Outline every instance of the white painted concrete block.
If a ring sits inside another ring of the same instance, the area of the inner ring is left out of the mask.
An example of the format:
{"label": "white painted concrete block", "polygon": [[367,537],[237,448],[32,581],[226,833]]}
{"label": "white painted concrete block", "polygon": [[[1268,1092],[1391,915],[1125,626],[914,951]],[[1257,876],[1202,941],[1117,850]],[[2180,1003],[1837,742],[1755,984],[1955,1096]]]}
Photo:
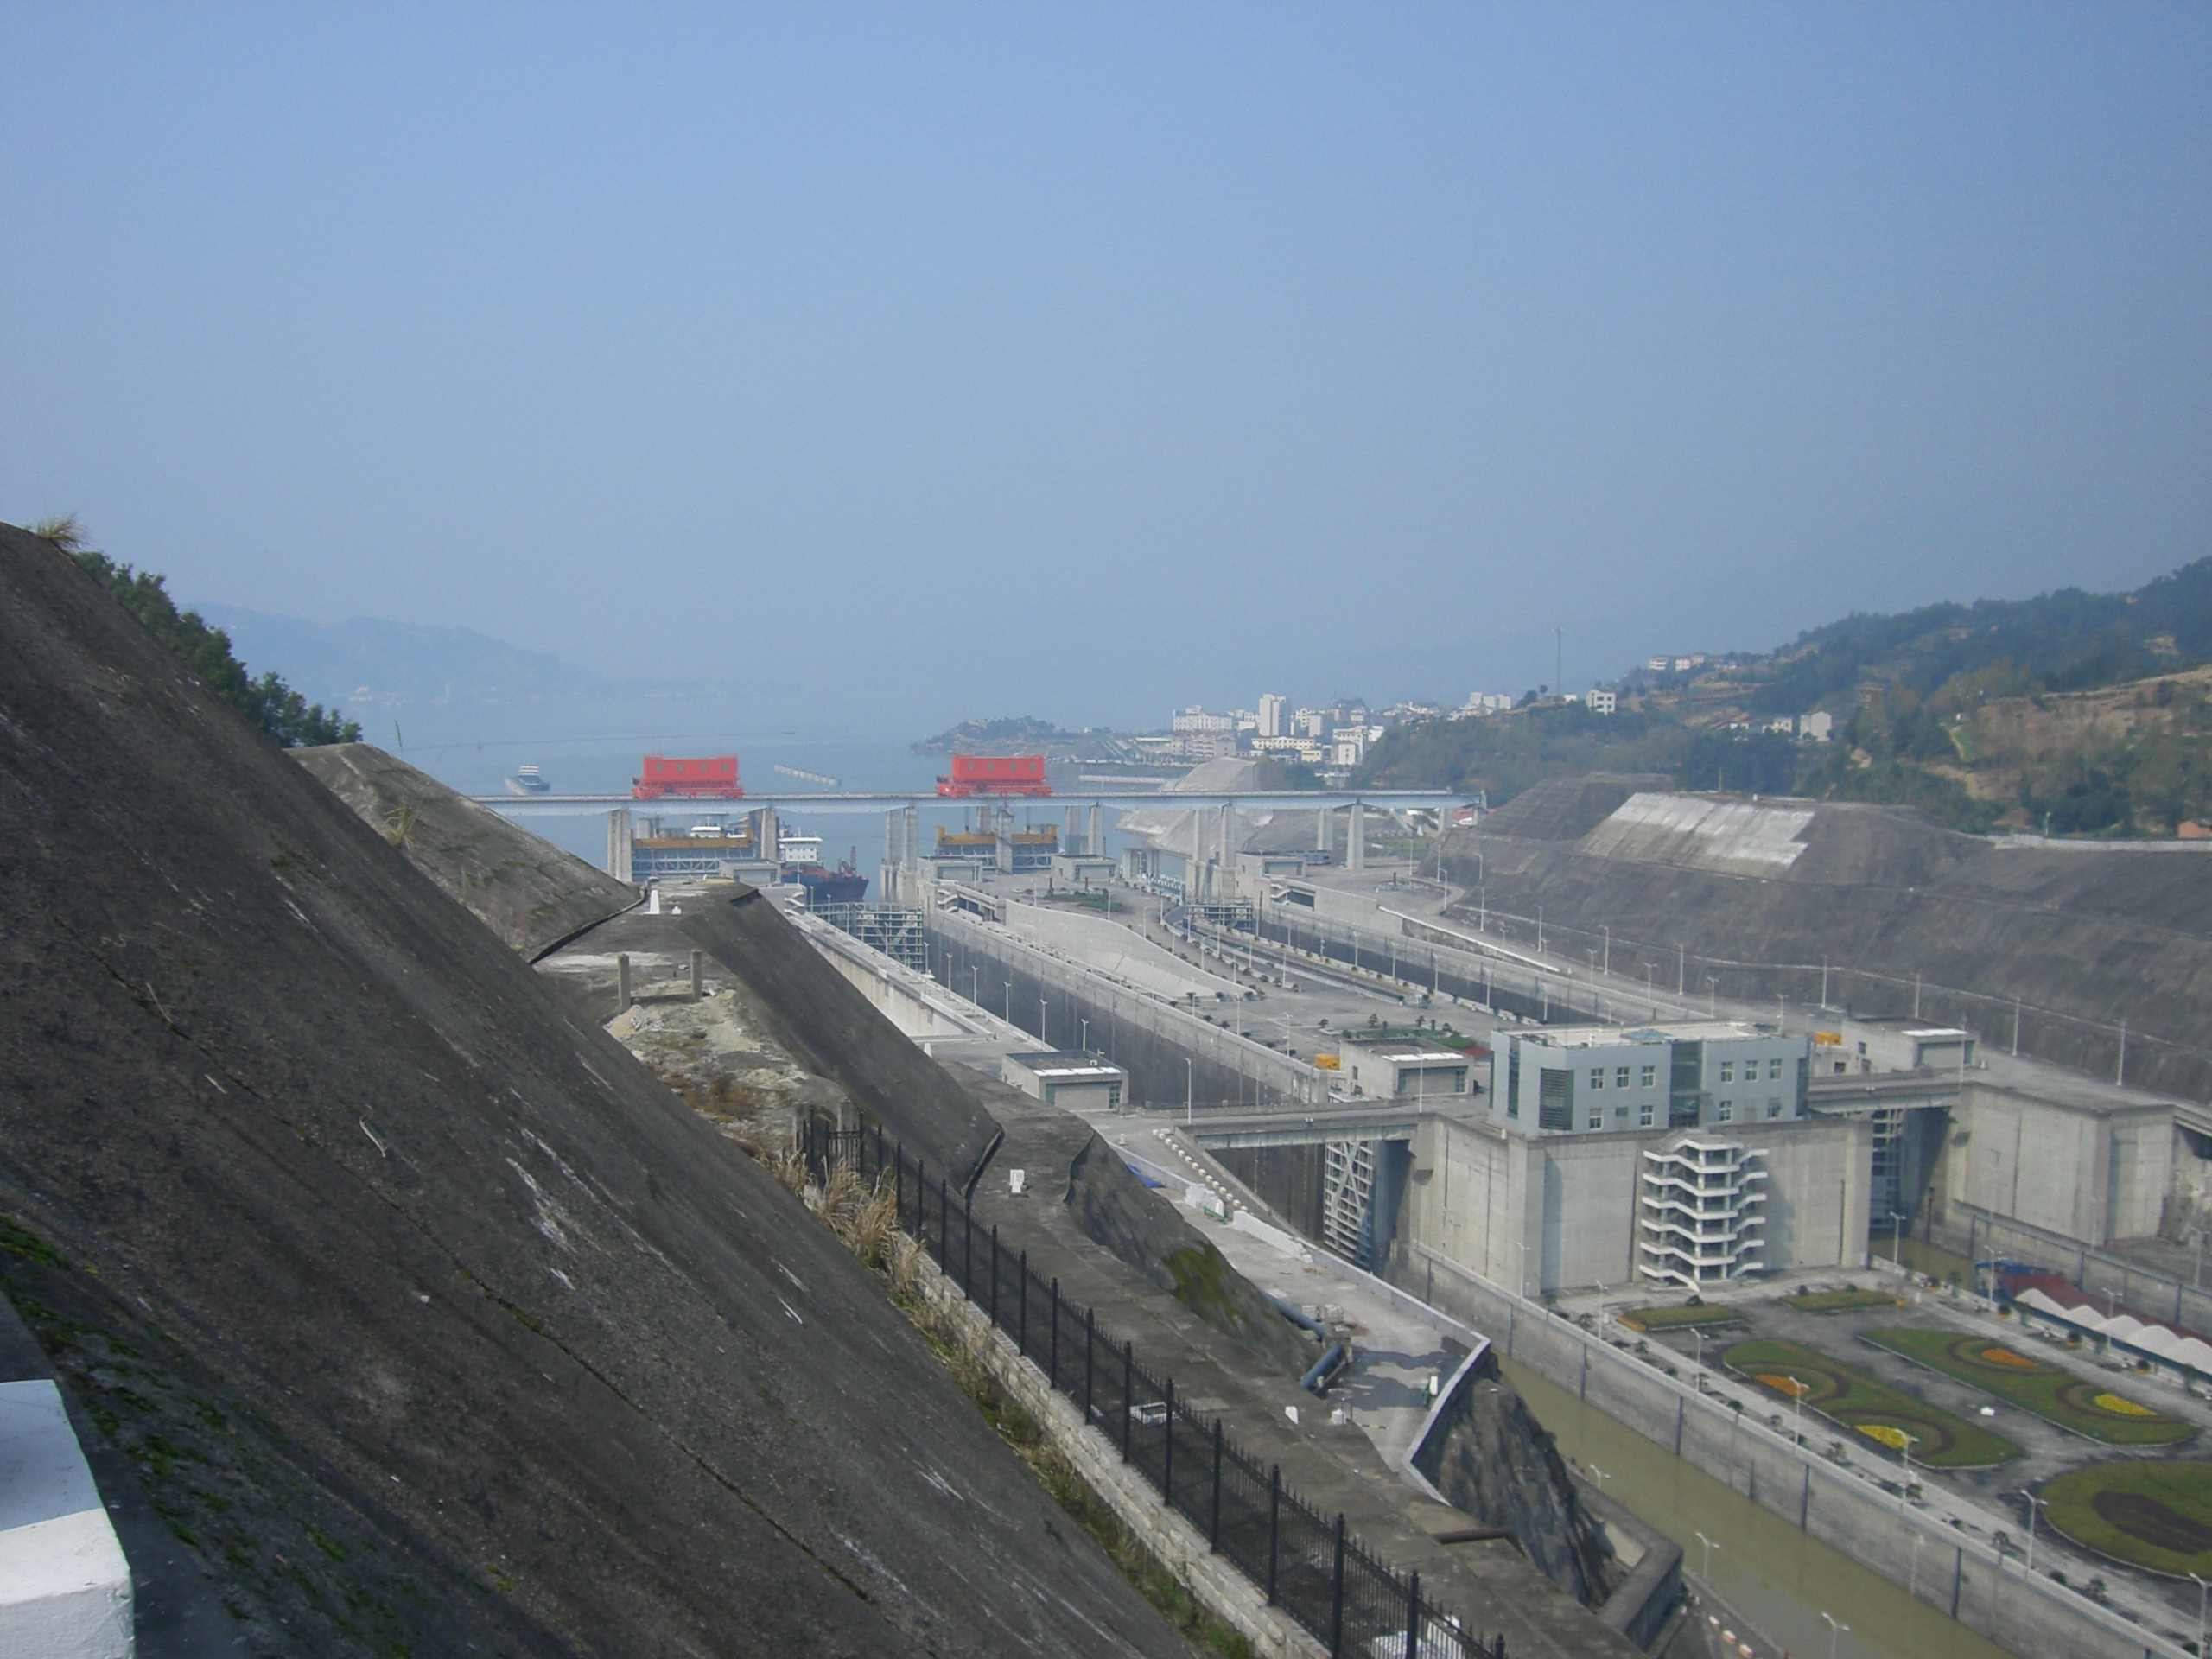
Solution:
{"label": "white painted concrete block", "polygon": [[54,1382],[35,1380],[0,1383],[0,1655],[39,1655],[49,1659],[124,1659],[133,1652],[132,1592],[129,1568]]}

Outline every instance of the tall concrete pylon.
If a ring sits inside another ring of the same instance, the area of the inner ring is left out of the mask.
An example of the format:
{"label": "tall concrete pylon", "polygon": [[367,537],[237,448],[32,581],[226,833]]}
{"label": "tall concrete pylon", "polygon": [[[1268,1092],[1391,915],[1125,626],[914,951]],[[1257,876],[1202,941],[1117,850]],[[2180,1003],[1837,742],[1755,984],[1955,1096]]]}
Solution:
{"label": "tall concrete pylon", "polygon": [[1355,871],[1364,870],[1364,836],[1363,804],[1356,800],[1349,809],[1345,868]]}
{"label": "tall concrete pylon", "polygon": [[1062,852],[1072,854],[1078,850],[1080,844],[1080,807],[1070,804],[1065,810],[1065,827],[1062,841]]}
{"label": "tall concrete pylon", "polygon": [[1103,858],[1106,853],[1106,839],[1103,803],[1093,803],[1089,808],[1089,829],[1084,850],[1088,856]]}
{"label": "tall concrete pylon", "polygon": [[1325,853],[1330,850],[1332,841],[1332,810],[1325,806],[1316,810],[1316,830],[1314,850]]}

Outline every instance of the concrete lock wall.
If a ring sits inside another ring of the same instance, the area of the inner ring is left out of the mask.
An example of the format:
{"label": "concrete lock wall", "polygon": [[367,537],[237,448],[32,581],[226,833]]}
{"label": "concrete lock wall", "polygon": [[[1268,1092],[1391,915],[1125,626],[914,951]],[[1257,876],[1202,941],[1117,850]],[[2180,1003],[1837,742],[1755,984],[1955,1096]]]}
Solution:
{"label": "concrete lock wall", "polygon": [[[1400,1224],[1410,1248],[1422,1245],[1499,1283],[1527,1283],[1532,1290],[1629,1282],[1635,1275],[1635,1243],[1643,1151],[1675,1137],[1648,1132],[1599,1131],[1531,1137],[1502,1132],[1492,1125],[1425,1117],[1414,1141],[1415,1166]],[[1743,1143],[1765,1154],[1765,1263],[1770,1269],[1859,1265],[1864,1260],[1870,1191],[1872,1126],[1863,1119],[1816,1118],[1744,1125]]]}
{"label": "concrete lock wall", "polygon": [[1268,1104],[1325,1102],[1326,1087],[1322,1072],[1179,1009],[1111,985],[1001,931],[948,912],[930,915],[925,927],[933,954],[950,956],[953,989],[975,999],[1024,1030],[1036,1032],[1046,1046],[1073,1049],[1084,1046],[1086,1020],[1088,1046],[1130,1072],[1130,1103],[1168,1106],[1190,1099],[1209,1103],[1243,1101]]}
{"label": "concrete lock wall", "polygon": [[2175,1135],[2171,1107],[2085,1110],[2077,1103],[2044,1101],[2020,1090],[1996,1087],[1968,1077],[1938,1164],[1938,1206],[1958,1203],[2092,1245],[2158,1233],[2173,1180]]}
{"label": "concrete lock wall", "polygon": [[[1708,1395],[1427,1249],[1415,1247],[1399,1274],[1414,1294],[1489,1335],[1496,1349],[1610,1417],[2010,1651],[2030,1655],[2063,1653],[2083,1659],[2136,1659],[2182,1653],[2080,1595],[2003,1564],[1991,1548],[1916,1511],[1901,1512],[1897,1498],[1836,1467],[1725,1402],[1740,1392],[1727,1386]],[[1827,1428],[1824,1421],[1807,1432],[1816,1439]]]}

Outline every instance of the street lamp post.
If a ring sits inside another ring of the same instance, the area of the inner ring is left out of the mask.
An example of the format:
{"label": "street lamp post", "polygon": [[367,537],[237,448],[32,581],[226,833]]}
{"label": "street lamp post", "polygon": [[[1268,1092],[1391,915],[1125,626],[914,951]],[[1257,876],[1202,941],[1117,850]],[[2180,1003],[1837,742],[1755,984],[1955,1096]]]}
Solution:
{"label": "street lamp post", "polygon": [[2037,1511],[2046,1502],[2037,1497],[2031,1491],[2022,1490],[2017,1494],[2025,1500],[2029,1507],[2028,1537],[2026,1557],[2026,1572],[2032,1576]]}
{"label": "street lamp post", "polygon": [[1717,1020],[1717,976],[1706,976],[1709,995],[1709,1017]]}
{"label": "street lamp post", "polygon": [[1839,1623],[1832,1614],[1823,1611],[1820,1616],[1829,1624],[1831,1630],[1830,1659],[1836,1659],[1838,1640],[1840,1634],[1848,1632],[1852,1627]]}
{"label": "street lamp post", "polygon": [[1194,1122],[1194,1065],[1191,1058],[1186,1057],[1186,1124]]}
{"label": "street lamp post", "polygon": [[2196,1651],[2201,1656],[2204,1653],[2206,1635],[2206,1592],[2209,1581],[2192,1572],[2188,1575],[2200,1586],[2200,1610]]}
{"label": "street lamp post", "polygon": [[1904,1473],[1900,1487],[1899,1502],[1900,1514],[1906,1513],[1910,1485],[1910,1447],[1921,1438],[1906,1433],[1904,1436],[1904,1444],[1900,1448]]}
{"label": "street lamp post", "polygon": [[1526,1243],[1522,1240],[1508,1241],[1521,1253],[1520,1262],[1520,1294],[1524,1300],[1529,1296],[1529,1281],[1526,1270]]}
{"label": "street lamp post", "polygon": [[1039,999],[1040,1016],[1039,1039],[1049,1048],[1047,1017],[1047,1000],[1040,995]]}
{"label": "street lamp post", "polygon": [[1713,1550],[1721,1548],[1700,1531],[1694,1531],[1694,1535],[1704,1548],[1703,1562],[1700,1576],[1709,1584],[1711,1580],[1710,1567],[1710,1557]]}
{"label": "street lamp post", "polygon": [[1002,981],[1004,990],[1002,1007],[1004,1016],[1009,1025],[1011,1023],[1010,1006],[1011,988],[1011,981]]}
{"label": "street lamp post", "polygon": [[1793,1436],[1802,1441],[1802,1399],[1808,1390],[1808,1386],[1793,1376],[1787,1377],[1792,1387],[1793,1418]]}
{"label": "street lamp post", "polygon": [[1892,1211],[1888,1217],[1893,1223],[1893,1262],[1901,1274],[1904,1271],[1901,1262],[1901,1230],[1903,1221],[1908,1217]]}

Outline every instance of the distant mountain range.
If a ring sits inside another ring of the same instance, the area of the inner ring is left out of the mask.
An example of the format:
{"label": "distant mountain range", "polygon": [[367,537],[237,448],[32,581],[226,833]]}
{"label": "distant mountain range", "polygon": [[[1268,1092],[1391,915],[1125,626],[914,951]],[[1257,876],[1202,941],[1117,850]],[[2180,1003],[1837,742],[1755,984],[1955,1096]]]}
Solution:
{"label": "distant mountain range", "polygon": [[207,621],[228,633],[235,654],[254,671],[274,668],[307,697],[358,714],[365,709],[448,702],[499,703],[605,693],[612,688],[588,671],[547,653],[524,650],[463,627],[410,624],[365,617],[327,625],[221,604],[195,607]]}

